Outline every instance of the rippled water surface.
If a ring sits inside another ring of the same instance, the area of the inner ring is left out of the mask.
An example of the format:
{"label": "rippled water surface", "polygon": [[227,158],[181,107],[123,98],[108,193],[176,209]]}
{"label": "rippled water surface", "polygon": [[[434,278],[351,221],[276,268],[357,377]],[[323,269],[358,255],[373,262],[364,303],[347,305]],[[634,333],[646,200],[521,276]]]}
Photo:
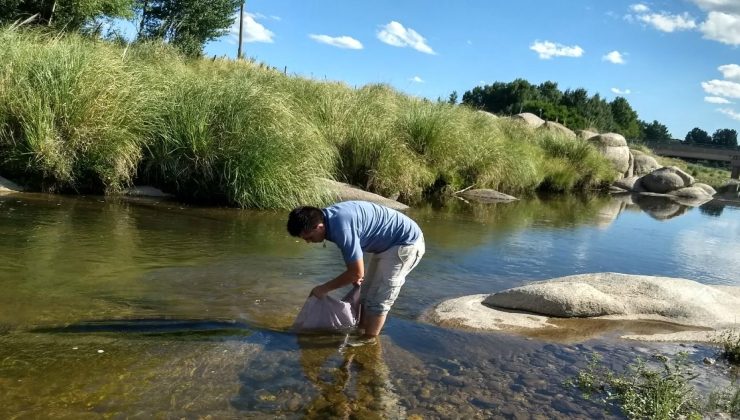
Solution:
{"label": "rippled water surface", "polygon": [[[707,347],[624,342],[607,333],[578,341],[535,339],[500,333],[483,333],[442,328],[424,322],[424,313],[442,300],[463,295],[494,292],[533,281],[574,274],[606,271],[687,278],[708,284],[740,286],[740,208],[710,204],[693,209],[657,201],[628,202],[604,198],[530,199],[508,204],[474,205],[456,201],[437,208],[427,206],[409,211],[425,232],[428,254],[409,277],[387,323],[379,346],[344,348],[342,335],[296,335],[287,330],[311,288],[341,272],[341,256],[334,245],[309,245],[288,236],[284,227],[286,213],[194,208],[168,203],[38,195],[0,195],[0,418],[195,417],[295,417],[550,418],[595,418],[616,416],[561,385],[581,367],[592,352],[602,353],[613,367],[656,353],[689,350],[697,361],[713,350]],[[706,367],[705,377],[722,376]]]}

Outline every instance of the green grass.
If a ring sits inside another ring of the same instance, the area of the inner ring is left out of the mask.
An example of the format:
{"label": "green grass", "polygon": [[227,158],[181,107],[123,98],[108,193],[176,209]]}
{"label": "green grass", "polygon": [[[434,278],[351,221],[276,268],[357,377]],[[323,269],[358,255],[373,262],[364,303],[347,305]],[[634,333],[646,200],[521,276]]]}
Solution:
{"label": "green grass", "polygon": [[123,46],[73,35],[64,36],[18,28],[0,28],[0,59],[4,64],[0,71],[0,174],[38,190],[117,193],[133,183],[147,183],[177,194],[181,199],[223,202],[237,207],[286,208],[305,203],[321,205],[329,199],[326,192],[319,188],[318,178],[334,178],[386,196],[398,195],[408,203],[429,195],[470,187],[495,189],[510,194],[525,194],[538,190],[565,192],[603,187],[615,178],[608,162],[586,142],[562,138],[545,130],[535,130],[510,119],[496,119],[473,110],[404,95],[383,84],[353,88],[341,83],[320,81],[287,75],[251,61],[211,60],[187,60],[163,44]]}
{"label": "green grass", "polygon": [[721,357],[725,359],[730,363],[734,365],[740,365],[740,331],[736,330],[732,330],[723,333],[717,344],[720,347]]}
{"label": "green grass", "polygon": [[735,383],[726,389],[713,391],[705,401],[697,392],[691,382],[698,376],[689,365],[687,353],[680,353],[672,360],[664,356],[657,357],[660,363],[659,367],[650,366],[642,360],[629,364],[623,372],[616,372],[603,366],[599,357],[595,354],[586,367],[573,378],[565,382],[566,386],[579,388],[585,398],[598,401],[608,407],[616,409],[630,419],[642,419],[669,420],[678,418],[691,419],[713,418],[722,413],[736,416],[740,414],[740,390]]}

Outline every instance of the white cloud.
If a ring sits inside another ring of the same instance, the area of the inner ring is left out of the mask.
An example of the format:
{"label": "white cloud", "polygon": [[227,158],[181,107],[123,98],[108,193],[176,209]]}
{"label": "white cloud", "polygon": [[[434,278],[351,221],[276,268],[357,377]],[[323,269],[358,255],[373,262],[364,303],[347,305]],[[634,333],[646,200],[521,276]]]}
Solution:
{"label": "white cloud", "polygon": [[581,57],[585,51],[578,45],[572,46],[567,46],[549,41],[539,42],[541,41],[535,41],[530,47],[530,49],[538,53],[539,58],[544,59],[548,59],[561,56],[566,57]]}
{"label": "white cloud", "polygon": [[740,14],[740,3],[736,0],[693,0],[694,3],[702,9],[708,11],[708,12],[715,11],[723,12],[731,14]]}
{"label": "white cloud", "polygon": [[619,95],[626,95],[631,93],[631,90],[629,89],[621,90],[618,88],[613,87],[613,88],[610,89],[611,91],[612,92]]}
{"label": "white cloud", "polygon": [[424,80],[422,79],[418,76],[413,76],[415,77],[408,79],[411,81],[417,83],[424,83]]}
{"label": "white cloud", "polygon": [[734,64],[726,64],[728,65],[723,65],[717,68],[722,73],[724,78],[732,80],[740,80],[740,65]]}
{"label": "white cloud", "polygon": [[738,120],[740,120],[740,113],[736,112],[732,109],[728,108],[722,108],[716,110],[728,116],[733,119]]}
{"label": "white cloud", "polygon": [[640,21],[644,22],[663,32],[670,32],[693,29],[697,26],[695,21],[688,13],[684,13],[681,15],[673,15],[666,13],[654,13],[652,14],[645,14],[637,17]]}
{"label": "white cloud", "polygon": [[610,63],[619,64],[624,64],[625,62],[623,56],[620,52],[615,50],[610,52],[602,57],[602,60],[612,62]]}
{"label": "white cloud", "polygon": [[707,20],[700,25],[700,29],[704,36],[704,38],[735,46],[740,45],[740,14],[731,14],[712,11],[707,15]]}
{"label": "white cloud", "polygon": [[731,98],[740,98],[740,83],[724,80],[719,80],[715,79],[707,82],[702,82],[701,85],[705,92],[711,95],[715,96]]}
{"label": "white cloud", "polygon": [[363,49],[363,45],[357,40],[351,37],[347,36],[332,37],[327,35],[319,34],[310,34],[309,37],[317,42],[329,45],[340,48],[347,49],[354,49],[358,50]]}
{"label": "white cloud", "polygon": [[645,13],[649,11],[649,7],[643,4],[634,4],[629,7],[633,12],[640,13]]}
{"label": "white cloud", "polygon": [[[244,13],[244,26],[243,41],[249,43],[255,42],[274,43],[273,38],[275,34],[256,21],[260,16],[249,13]],[[229,30],[233,37],[237,37],[236,40],[238,43],[239,25],[238,12],[234,23]]]}
{"label": "white cloud", "polygon": [[704,98],[705,103],[706,102],[716,104],[730,104],[733,103],[726,99],[721,97],[712,96],[708,96]]}
{"label": "white cloud", "polygon": [[414,30],[410,28],[406,28],[400,23],[392,20],[391,22],[381,27],[381,30],[376,34],[379,40],[389,45],[399,47],[410,47],[418,51],[428,54],[436,54],[430,46],[426,43],[426,39]]}

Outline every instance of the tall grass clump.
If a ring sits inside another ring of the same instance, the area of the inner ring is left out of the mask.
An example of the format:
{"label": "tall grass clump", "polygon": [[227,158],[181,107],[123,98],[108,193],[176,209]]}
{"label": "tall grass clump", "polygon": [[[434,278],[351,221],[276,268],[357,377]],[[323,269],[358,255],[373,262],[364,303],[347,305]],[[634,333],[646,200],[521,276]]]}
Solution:
{"label": "tall grass clump", "polygon": [[597,187],[602,183],[612,181],[615,176],[614,169],[609,161],[587,142],[581,139],[573,138],[554,132],[546,130],[537,130],[538,142],[545,154],[543,186],[550,190],[559,191],[569,191],[575,189],[591,189]]}
{"label": "tall grass clump", "polygon": [[244,207],[269,208],[284,208],[306,203],[320,204],[326,200],[326,194],[314,180],[318,177],[328,177],[334,161],[334,155],[310,123],[290,105],[290,98],[266,84],[257,82],[252,72],[257,70],[234,69],[229,73],[209,73],[198,69],[186,68],[169,76],[174,82],[151,131],[148,142],[144,173],[183,197],[199,200],[217,200]]}
{"label": "tall grass clump", "polygon": [[52,37],[46,34],[21,30],[17,28],[2,28],[0,32],[0,61],[4,64],[0,69],[0,167],[7,174],[43,189],[119,190],[131,182],[141,157],[141,139],[146,113],[147,92],[141,86],[136,74],[126,67],[120,49],[103,43],[94,43],[78,36]]}
{"label": "tall grass clump", "polygon": [[57,35],[10,27],[0,30],[0,121],[0,171],[7,176],[40,189],[117,192],[133,182],[147,182],[190,200],[219,201],[242,207],[287,208],[303,203],[324,204],[330,199],[319,178],[334,178],[386,196],[397,195],[406,201],[469,187],[491,188],[516,195],[540,189],[567,191],[592,188],[612,179],[609,163],[585,142],[565,139],[543,130],[535,130],[510,119],[498,118],[463,107],[411,97],[379,83],[354,89],[342,83],[318,81],[289,75],[251,61],[188,59],[162,43],[144,43],[128,46],[70,35]]}

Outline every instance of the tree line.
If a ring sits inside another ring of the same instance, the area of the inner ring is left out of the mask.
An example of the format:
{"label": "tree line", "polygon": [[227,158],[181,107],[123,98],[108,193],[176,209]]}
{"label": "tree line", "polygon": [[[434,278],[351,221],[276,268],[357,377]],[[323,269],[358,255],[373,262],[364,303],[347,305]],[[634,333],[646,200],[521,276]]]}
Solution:
{"label": "tree line", "polygon": [[122,39],[121,35],[113,28],[102,34],[104,24],[115,19],[127,19],[138,23],[137,28],[136,41],[161,40],[170,43],[189,56],[200,56],[206,43],[225,34],[233,23],[235,14],[243,0],[78,0],[74,1],[54,0],[0,0],[0,23],[24,22],[24,24],[48,27],[54,30],[69,32],[80,32],[98,37],[103,36]]}
{"label": "tree line", "polygon": [[[508,83],[498,82],[489,85],[477,86],[462,95],[462,104],[496,114],[510,115],[526,112],[532,113],[545,120],[558,122],[574,130],[589,129],[601,132],[618,132],[630,140],[649,141],[671,141],[673,137],[665,125],[656,120],[649,122],[641,120],[636,112],[624,97],[617,97],[611,101],[607,101],[598,94],[590,95],[585,88],[560,90],[556,82],[548,81],[535,85],[521,78]],[[712,143],[724,145],[737,145],[737,136],[735,130],[725,129],[719,130],[711,137],[701,129],[695,128],[686,135],[686,143]],[[458,96],[456,91],[449,96],[449,102],[456,103]]]}

